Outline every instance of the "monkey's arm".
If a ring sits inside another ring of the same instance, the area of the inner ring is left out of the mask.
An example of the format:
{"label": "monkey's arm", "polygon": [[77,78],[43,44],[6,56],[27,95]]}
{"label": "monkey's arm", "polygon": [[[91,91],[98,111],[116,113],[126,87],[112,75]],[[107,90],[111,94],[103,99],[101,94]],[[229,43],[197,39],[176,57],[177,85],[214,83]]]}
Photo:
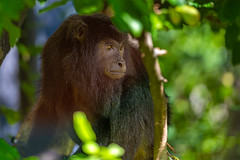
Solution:
{"label": "monkey's arm", "polygon": [[123,87],[123,91],[121,99],[121,103],[119,112],[113,115],[111,125],[111,141],[117,143],[125,149],[125,154],[123,159],[133,159],[139,160],[139,158],[143,160],[152,160],[153,156],[154,129],[153,104],[148,84],[144,82],[137,82],[129,78],[125,83],[128,85]]}
{"label": "monkey's arm", "polygon": [[15,143],[14,145],[19,151],[22,156],[25,157],[33,155],[37,155],[41,157],[41,154],[43,154],[50,151],[55,153],[58,155],[66,155],[66,156],[70,154],[74,145],[74,143],[65,131],[59,129],[58,122],[57,118],[54,115],[39,107],[30,112],[30,113],[25,120],[21,126],[19,131],[15,139]]}

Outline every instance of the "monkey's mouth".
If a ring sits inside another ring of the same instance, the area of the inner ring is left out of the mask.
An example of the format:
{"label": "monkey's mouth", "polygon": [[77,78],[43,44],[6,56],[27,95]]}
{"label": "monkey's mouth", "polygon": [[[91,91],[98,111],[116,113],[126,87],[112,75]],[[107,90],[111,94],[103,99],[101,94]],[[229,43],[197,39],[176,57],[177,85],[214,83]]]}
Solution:
{"label": "monkey's mouth", "polygon": [[109,73],[119,75],[124,75],[126,73],[122,71],[117,71],[109,70]]}
{"label": "monkey's mouth", "polygon": [[119,71],[117,71],[109,70],[109,73],[113,76],[115,77],[111,77],[115,79],[116,78],[122,78],[120,77],[124,76],[125,72]]}
{"label": "monkey's mouth", "polygon": [[125,72],[117,70],[106,70],[105,72],[108,77],[112,79],[119,79],[123,77],[125,73]]}

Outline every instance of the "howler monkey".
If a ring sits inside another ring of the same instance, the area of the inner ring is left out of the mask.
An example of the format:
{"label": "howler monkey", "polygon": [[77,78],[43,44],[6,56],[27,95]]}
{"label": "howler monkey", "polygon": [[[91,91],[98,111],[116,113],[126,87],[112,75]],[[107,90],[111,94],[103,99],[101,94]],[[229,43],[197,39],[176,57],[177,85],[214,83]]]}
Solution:
{"label": "howler monkey", "polygon": [[70,152],[65,150],[72,140],[81,146],[81,142],[76,135],[73,128],[72,116],[75,111],[81,111],[85,112],[92,125],[97,137],[97,142],[101,145],[107,145],[110,143],[117,143],[126,150],[122,160],[153,160],[154,129],[153,104],[150,92],[148,75],[142,61],[139,50],[131,44],[126,35],[118,31],[113,25],[108,17],[100,14],[89,16],[74,15],[65,20],[52,36],[48,40],[45,45],[42,52],[42,69],[41,92],[34,108],[26,119],[16,138],[19,141],[15,144],[22,156],[39,155],[48,151],[54,151],[67,154]]}

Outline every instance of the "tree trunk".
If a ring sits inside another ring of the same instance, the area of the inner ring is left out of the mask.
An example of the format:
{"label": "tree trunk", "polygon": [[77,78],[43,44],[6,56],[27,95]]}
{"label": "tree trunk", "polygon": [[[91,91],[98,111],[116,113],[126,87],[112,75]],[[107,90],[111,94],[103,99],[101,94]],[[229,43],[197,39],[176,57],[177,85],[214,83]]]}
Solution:
{"label": "tree trunk", "polygon": [[1,37],[0,38],[0,66],[1,68],[1,64],[3,63],[3,61],[5,58],[10,49],[9,38],[9,37],[8,33],[4,30]]}
{"label": "tree trunk", "polygon": [[[154,142],[154,160],[167,160],[168,156],[167,155],[167,100],[164,92],[163,85],[163,81],[158,77],[162,77],[157,59],[153,57],[153,49],[150,34],[145,34],[140,40],[140,49],[141,51],[144,55],[143,61],[147,70],[149,77],[150,82],[151,94],[153,99],[154,107],[154,122],[155,120],[154,129],[154,133],[155,137]],[[149,45],[149,41],[150,39],[150,43]]]}
{"label": "tree trunk", "polygon": [[[21,86],[20,89],[21,97],[20,95],[21,100],[20,107],[20,112],[23,119],[31,109],[33,104],[35,100],[35,91],[37,86],[36,85],[34,81],[36,80],[31,77],[35,77],[33,75],[37,73],[37,63],[38,59],[37,58],[31,50],[28,50],[29,57],[28,59],[24,58],[24,53],[21,53],[21,50],[19,50],[19,59],[20,63],[19,68],[19,77]],[[32,9],[31,8],[27,14],[26,14],[24,23],[22,25],[22,33],[21,37],[18,42],[18,43],[23,45],[28,49],[35,45],[34,44],[34,43],[36,35],[36,30],[32,25],[36,22],[34,21],[35,17],[34,13]],[[24,84],[33,92],[29,95],[29,91],[26,90],[26,88],[22,87],[22,84]]]}

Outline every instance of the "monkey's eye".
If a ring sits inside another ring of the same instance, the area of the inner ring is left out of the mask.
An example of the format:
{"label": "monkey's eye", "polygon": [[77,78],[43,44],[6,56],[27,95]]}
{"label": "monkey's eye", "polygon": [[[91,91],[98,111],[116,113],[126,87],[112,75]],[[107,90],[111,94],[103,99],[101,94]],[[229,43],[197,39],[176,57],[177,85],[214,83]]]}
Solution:
{"label": "monkey's eye", "polygon": [[112,51],[113,50],[113,46],[111,45],[107,45],[106,48],[108,51]]}
{"label": "monkey's eye", "polygon": [[120,51],[123,51],[124,50],[124,46],[121,46],[120,49]]}

